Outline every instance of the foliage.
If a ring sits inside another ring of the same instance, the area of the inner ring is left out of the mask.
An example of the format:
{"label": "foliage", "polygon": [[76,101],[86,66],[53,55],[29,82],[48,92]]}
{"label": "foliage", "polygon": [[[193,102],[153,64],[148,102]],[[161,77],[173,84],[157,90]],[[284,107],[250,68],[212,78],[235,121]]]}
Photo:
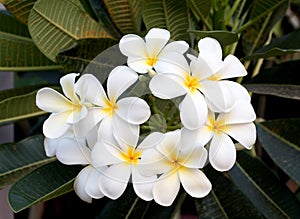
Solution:
{"label": "foliage", "polygon": [[[225,52],[224,56],[231,53],[243,60],[249,76],[242,80],[236,79],[252,93],[255,109],[258,117],[256,122],[258,141],[250,153],[238,152],[236,165],[227,173],[220,173],[208,166],[203,169],[213,183],[213,189],[207,197],[191,201],[184,192],[180,193],[172,206],[165,208],[151,202],[145,202],[137,198],[130,188],[117,201],[107,200],[102,206],[98,206],[99,218],[171,218],[180,208],[184,210],[185,203],[192,204],[199,218],[299,218],[300,201],[294,189],[286,187],[285,182],[294,182],[297,188],[300,183],[299,118],[293,118],[285,111],[273,118],[263,111],[267,104],[262,101],[266,97],[275,96],[279,102],[285,99],[300,101],[300,82],[297,57],[300,43],[298,27],[288,31],[281,29],[280,23],[285,21],[287,9],[291,6],[297,6],[287,0],[254,0],[220,1],[214,0],[204,1],[188,0],[184,1],[130,0],[117,1],[107,0],[103,1],[95,0],[84,1],[76,0],[22,0],[0,0],[7,8],[10,16],[0,11],[0,71],[41,71],[59,70],[65,73],[70,72],[95,72],[95,76],[103,83],[109,71],[119,63],[123,64],[127,61],[121,55],[110,62],[106,59],[112,57],[106,49],[117,43],[124,34],[133,33],[142,36],[152,27],[166,28],[170,31],[172,40],[185,40],[196,49],[198,40],[206,36],[214,37],[219,40]],[[53,158],[47,158],[43,153],[43,137],[39,136],[29,136],[20,142],[0,145],[0,178],[1,186],[12,184],[9,194],[9,201],[13,211],[18,212],[33,205],[62,195],[72,190],[73,179],[77,175],[79,168],[55,163]],[[12,123],[22,119],[30,119],[38,124],[37,120],[46,113],[35,107],[35,92],[44,84],[0,91],[0,124]],[[161,124],[161,117],[167,117],[169,122],[178,115],[171,110],[175,107],[158,104],[158,114],[149,121],[150,127],[164,132],[168,124]],[[131,91],[140,96],[146,83],[144,78],[140,77],[139,82]],[[104,50],[105,55],[94,58]]]}

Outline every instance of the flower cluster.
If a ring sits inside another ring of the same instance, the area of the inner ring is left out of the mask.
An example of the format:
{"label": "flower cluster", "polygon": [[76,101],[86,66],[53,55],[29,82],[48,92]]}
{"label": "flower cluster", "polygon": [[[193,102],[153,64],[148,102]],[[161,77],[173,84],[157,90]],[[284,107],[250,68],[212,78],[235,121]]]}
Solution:
{"label": "flower cluster", "polygon": [[[60,82],[64,96],[51,88],[44,88],[38,91],[35,102],[39,108],[52,114],[43,124],[43,132],[46,137],[44,143],[47,156],[56,156],[59,161],[67,165],[80,164],[85,166],[77,176],[74,183],[75,191],[81,199],[88,202],[105,196],[114,199],[120,198],[131,180],[135,192],[141,199],[149,201],[154,199],[159,205],[170,206],[177,195],[181,185],[188,194],[197,198],[204,197],[211,191],[212,185],[201,169],[209,162],[217,171],[227,171],[234,165],[236,158],[236,144],[250,150],[256,139],[256,130],[254,124],[255,115],[248,93],[244,87],[234,81],[226,79],[245,76],[247,72],[239,60],[234,55],[228,55],[223,61],[221,47],[218,41],[212,38],[201,39],[198,43],[199,55],[186,54],[189,47],[185,41],[169,42],[170,33],[163,29],[153,28],[146,34],[145,39],[133,34],[124,35],[119,43],[119,49],[127,58],[127,65],[118,66],[111,71],[104,86],[91,74],[84,74],[76,81],[78,74],[70,73],[61,78]],[[151,78],[149,83],[150,95],[156,98],[170,100],[176,98],[180,100],[178,108],[182,129],[168,130],[164,133],[152,132],[142,138],[141,125],[147,122],[153,112],[146,101],[142,97],[124,95],[139,80],[139,75],[147,75]]]}

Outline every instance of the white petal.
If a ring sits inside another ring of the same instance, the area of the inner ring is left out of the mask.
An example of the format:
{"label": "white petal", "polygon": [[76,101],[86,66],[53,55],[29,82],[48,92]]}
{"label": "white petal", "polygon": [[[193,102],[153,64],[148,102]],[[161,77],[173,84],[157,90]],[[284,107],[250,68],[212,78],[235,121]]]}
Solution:
{"label": "white petal", "polygon": [[184,87],[184,82],[183,78],[181,78],[175,75],[167,74],[156,74],[151,80],[149,84],[149,87],[152,93],[157,97],[164,99],[170,99],[184,95],[187,92]]}
{"label": "white petal", "polygon": [[131,165],[120,163],[121,164],[116,164],[111,166],[104,171],[103,174],[100,179],[100,189],[104,195],[114,200],[118,198],[122,195],[126,188],[131,174]]}
{"label": "white petal", "polygon": [[142,154],[138,167],[138,171],[139,171],[141,175],[146,176],[153,176],[153,175],[165,173],[169,171],[173,168],[173,162],[171,162],[162,154],[155,149],[146,149]]}
{"label": "white petal", "polygon": [[147,102],[140,98],[134,97],[128,97],[126,98],[121,99],[117,102],[118,108],[116,111],[117,115],[129,123],[134,124],[141,124],[147,121],[149,118],[151,114],[150,108],[147,103]]}
{"label": "white petal", "polygon": [[220,75],[220,80],[223,79],[238,77],[241,77],[247,75],[247,72],[245,68],[238,58],[232,55],[228,55],[224,60],[224,64],[222,68],[216,73],[219,75]]}
{"label": "white petal", "polygon": [[154,57],[156,57],[158,54],[163,48],[167,43],[170,38],[170,33],[168,30],[157,28],[151,28],[145,37],[146,44],[149,56]]}
{"label": "white petal", "polygon": [[101,191],[99,187],[99,181],[101,176],[106,168],[107,167],[97,168],[97,169],[93,167],[91,165],[85,168],[90,168],[90,172],[87,179],[86,186],[86,191],[89,196],[93,198],[98,199],[104,197],[104,195]]}
{"label": "white petal", "polygon": [[181,131],[181,150],[184,150],[186,147],[188,150],[192,150],[195,147],[200,146],[204,146],[205,144],[201,143],[204,141],[199,133],[198,129],[195,130],[191,130],[184,127]]}
{"label": "white petal", "polygon": [[106,94],[101,84],[98,79],[94,76],[90,74],[86,74],[82,76],[81,76],[77,82],[75,86],[77,91],[80,91],[80,93],[84,94],[84,100],[92,103],[98,106],[103,106],[105,105],[105,101],[107,98]]}
{"label": "white petal", "polygon": [[104,142],[100,140],[95,145],[91,153],[91,162],[93,165],[94,166],[98,168],[98,167],[102,167],[108,165],[115,164],[123,162],[121,159],[115,156],[110,152],[107,149],[106,145],[108,145],[108,143],[104,143]]}
{"label": "white petal", "polygon": [[186,192],[193,197],[197,198],[201,198],[205,196],[211,191],[212,187],[212,186],[209,180],[202,171],[201,171],[197,169],[181,168],[179,171],[179,175],[181,183]]}
{"label": "white petal", "polygon": [[128,145],[135,146],[133,147],[137,146],[137,144],[139,136],[139,125],[135,125],[128,123],[117,116],[115,116],[112,121],[113,134],[116,139],[118,142],[120,147],[124,150],[126,149]]}
{"label": "white petal", "polygon": [[45,152],[48,157],[51,157],[56,155],[56,152],[57,144],[60,139],[60,138],[55,139],[51,139],[46,137],[44,140],[44,146]]}
{"label": "white petal", "polygon": [[237,101],[233,106],[231,110],[227,113],[222,113],[218,116],[217,120],[220,121],[218,120],[224,121],[225,124],[235,124],[248,123],[254,121],[256,117],[254,110],[250,102],[246,101]]}
{"label": "white petal", "polygon": [[73,106],[72,105],[72,104],[68,99],[58,92],[51,88],[42,88],[37,92],[36,99],[36,105],[41,109],[47,112],[54,112],[54,113],[66,111],[71,110]]}
{"label": "white petal", "polygon": [[133,34],[128,34],[124,36],[120,39],[119,46],[121,53],[125,55],[126,56],[130,56],[145,57],[147,56],[147,52],[146,45],[143,39],[137,35]]}
{"label": "white petal", "polygon": [[202,90],[205,96],[208,100],[208,105],[211,110],[215,112],[224,112],[229,111],[232,107],[235,101],[232,95],[231,96],[231,91],[225,86],[217,81],[211,81],[207,80],[202,82],[203,89]]}
{"label": "white petal", "polygon": [[148,73],[148,70],[150,70],[154,67],[150,64],[152,63],[148,63],[148,58],[146,57],[134,56],[130,56],[129,58],[128,56],[127,62],[128,66],[135,71],[142,74]]}
{"label": "white petal", "polygon": [[180,76],[183,76],[190,72],[188,63],[183,55],[177,52],[170,52],[172,53],[167,53],[161,56],[155,65],[155,69],[157,72],[158,73],[169,73],[176,74]]}
{"label": "white petal", "polygon": [[113,99],[117,100],[118,97],[135,82],[137,81],[138,77],[137,73],[131,69],[126,66],[118,66],[112,70],[108,77],[107,84],[108,95],[111,101]]}
{"label": "white petal", "polygon": [[174,130],[176,131],[167,132],[161,142],[157,146],[158,151],[160,152],[169,159],[173,161],[173,160],[177,159],[177,156],[179,152],[180,148],[180,138],[181,132],[178,130]]}
{"label": "white petal", "polygon": [[108,115],[102,111],[100,107],[94,107],[89,109],[87,114],[86,117],[79,121],[74,127],[75,134],[78,136],[86,136],[89,132],[91,130],[104,118]]}
{"label": "white petal", "polygon": [[76,96],[74,88],[75,81],[76,77],[80,74],[73,73],[71,73],[64,76],[60,79],[60,82],[63,92],[67,98],[68,97],[72,102],[77,102],[79,101],[77,96]]}
{"label": "white petal", "polygon": [[168,43],[163,49],[160,53],[159,56],[161,57],[167,53],[172,52],[176,52],[182,54],[184,54],[189,48],[189,44],[184,41],[175,41]]}
{"label": "white petal", "polygon": [[221,80],[223,81],[219,81],[219,85],[220,83],[223,87],[227,86],[225,87],[230,90],[231,94],[233,97],[233,99],[237,101],[238,100],[251,101],[251,98],[247,90],[241,84],[231,81],[225,80]]}
{"label": "white petal", "polygon": [[196,91],[192,94],[187,94],[179,106],[180,114],[181,121],[184,126],[185,127],[192,130],[197,129],[204,125],[205,121],[206,123],[207,115],[208,111],[206,103],[203,96],[199,91]]}
{"label": "white petal", "polygon": [[202,57],[198,57],[195,61],[195,59],[193,59],[190,64],[190,69],[192,73],[192,75],[200,79],[198,80],[203,80],[214,74],[214,69],[211,69],[211,68],[205,61]]}
{"label": "white petal", "polygon": [[70,127],[70,125],[66,123],[68,116],[69,118],[70,113],[69,111],[65,111],[67,112],[55,113],[51,114],[48,119],[44,122],[43,127],[43,132],[46,137],[51,138],[57,138],[61,136],[66,133],[66,132]]}
{"label": "white petal", "polygon": [[254,124],[255,123],[245,123],[247,124],[242,124],[228,125],[225,131],[225,132],[241,144],[248,149],[251,149],[256,140],[256,128]]}
{"label": "white petal", "polygon": [[82,145],[81,143],[76,141],[75,139],[67,138],[62,138],[58,143],[56,152],[56,156],[60,162],[61,162],[68,165],[79,164],[90,164],[90,159],[91,161],[90,154],[91,152],[86,145]]}
{"label": "white petal", "polygon": [[180,182],[179,178],[178,173],[177,171],[173,171],[172,173],[168,173],[161,175],[157,181],[154,185],[153,190],[153,196],[155,201],[159,204],[165,206],[169,206],[172,204],[176,197],[179,191],[180,187]]}
{"label": "white petal", "polygon": [[154,147],[161,142],[164,136],[163,133],[157,132],[152,132],[154,133],[150,133],[139,145],[138,148],[141,149],[148,149]]}
{"label": "white petal", "polygon": [[67,123],[72,124],[76,123],[81,120],[87,116],[88,112],[87,108],[84,106],[82,106],[80,111],[79,111],[76,109],[73,110],[70,114],[70,115],[67,120]]}
{"label": "white petal", "polygon": [[222,55],[222,49],[218,41],[212,38],[207,37],[202,39],[198,42],[199,54],[199,56],[201,56],[212,70],[214,71],[212,72],[216,72],[223,66]]}
{"label": "white petal", "polygon": [[235,147],[232,141],[228,135],[221,133],[219,134],[214,136],[210,144],[209,151],[209,160],[214,169],[218,170],[219,171],[226,171],[230,169],[231,169],[235,162],[236,158],[236,152]]}
{"label": "white petal", "polygon": [[202,168],[205,164],[207,160],[207,150],[202,146],[197,146],[195,147],[190,148],[192,149],[188,149],[182,150],[179,156],[179,160],[180,164],[186,167],[191,168]]}
{"label": "white petal", "polygon": [[91,168],[87,167],[83,169],[79,172],[79,173],[75,179],[74,184],[74,189],[77,195],[84,201],[90,203],[92,202],[92,197],[88,195],[87,191],[86,190],[86,185],[87,179],[90,173],[90,169]]}
{"label": "white petal", "polygon": [[157,177],[155,176],[147,177],[143,176],[134,168],[132,168],[132,177],[133,187],[136,194],[142,199],[146,201],[149,201],[153,199],[153,195],[152,193],[154,182],[156,181]]}

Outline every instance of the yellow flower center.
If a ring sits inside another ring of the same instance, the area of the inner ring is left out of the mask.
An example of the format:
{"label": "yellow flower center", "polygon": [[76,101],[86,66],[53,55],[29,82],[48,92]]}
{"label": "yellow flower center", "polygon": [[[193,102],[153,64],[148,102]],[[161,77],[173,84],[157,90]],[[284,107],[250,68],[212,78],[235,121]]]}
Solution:
{"label": "yellow flower center", "polygon": [[105,101],[105,107],[102,108],[103,111],[107,113],[111,116],[113,116],[115,112],[116,109],[117,111],[118,107],[115,100],[113,98],[111,101],[107,99]]}
{"label": "yellow flower center", "polygon": [[227,127],[224,122],[225,121],[220,120],[216,121],[213,119],[209,118],[209,122],[210,124],[208,125],[211,131],[213,131],[218,134],[218,133],[223,132],[225,132],[227,128]]}
{"label": "yellow flower center", "polygon": [[222,78],[221,77],[219,74],[216,74],[212,75],[206,79],[213,81],[218,81]]}
{"label": "yellow flower center", "polygon": [[195,77],[190,75],[191,74],[186,74],[185,78],[185,82],[184,85],[188,88],[191,93],[195,92],[198,88],[199,90],[201,86],[200,85],[198,78]]}
{"label": "yellow flower center", "polygon": [[156,57],[147,57],[147,61],[146,62],[148,65],[153,67],[158,60]]}
{"label": "yellow flower center", "polygon": [[123,160],[127,162],[129,164],[137,164],[139,161],[141,157],[142,153],[141,151],[136,151],[134,147],[129,147],[126,153],[124,152],[123,151],[121,155],[123,159]]}

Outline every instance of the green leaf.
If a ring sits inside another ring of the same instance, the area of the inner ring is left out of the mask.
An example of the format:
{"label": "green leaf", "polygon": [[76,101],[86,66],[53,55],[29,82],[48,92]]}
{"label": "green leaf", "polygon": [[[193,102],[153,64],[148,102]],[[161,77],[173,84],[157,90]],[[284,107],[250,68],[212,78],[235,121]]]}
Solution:
{"label": "green leaf", "polygon": [[198,212],[200,218],[263,218],[259,211],[255,208],[248,198],[233,184],[229,177],[215,170],[210,166],[205,167],[205,173],[212,183],[213,188],[210,194],[203,198],[199,199],[195,199],[196,208]]}
{"label": "green leaf", "polygon": [[[110,16],[112,20],[118,29],[124,34],[131,33],[135,33],[139,34],[141,30],[141,24],[142,20],[141,13],[141,1],[139,0],[124,0],[118,1],[108,0],[104,0],[105,5]],[[119,15],[121,14],[122,16]]]}
{"label": "green leaf", "polygon": [[45,57],[36,47],[31,39],[26,25],[23,24],[14,18],[10,16],[0,12],[0,18],[1,22],[0,29],[0,71],[25,71],[48,70],[56,70],[62,67],[52,62]]}
{"label": "green leaf", "polygon": [[46,201],[52,199],[56,197],[64,194],[73,190],[73,183],[74,179],[79,172],[82,168],[82,166],[67,166],[56,161],[49,164],[47,164],[35,170],[29,174],[22,178],[17,182],[13,184],[9,191],[8,198],[11,208],[14,212],[18,212],[36,204],[40,202]]}
{"label": "green leaf", "polygon": [[274,67],[261,70],[258,75],[245,84],[244,85],[247,89],[255,93],[263,94],[267,94],[274,95],[282,97],[296,99],[300,99],[300,76],[298,73],[298,68],[300,61],[290,61],[274,66]]}
{"label": "green leaf", "polygon": [[224,47],[228,45],[232,44],[238,41],[238,34],[236,33],[231,32],[227,31],[205,31],[191,30],[190,32],[195,34],[197,36],[201,38],[207,37],[211,37],[214,38],[219,41],[222,46]]}
{"label": "green leaf", "polygon": [[238,31],[238,33],[243,32],[242,37],[242,43],[244,52],[248,55],[252,54],[254,50],[260,47],[265,43],[268,38],[270,33],[277,22],[285,16],[285,13],[288,7],[288,0],[255,0],[251,11],[249,21],[241,27]]}
{"label": "green leaf", "polygon": [[15,143],[8,143],[0,145],[0,188],[13,183],[22,177],[38,167],[54,160],[56,158],[50,158],[45,155],[44,148],[44,137],[41,135],[37,135],[35,136],[29,137],[19,142]]}
{"label": "green leaf", "polygon": [[276,176],[259,160],[250,156],[243,151],[238,153],[236,165],[228,172],[234,182],[240,189],[252,202],[255,207],[267,218],[297,218],[300,212],[300,203],[284,184],[282,184]]}
{"label": "green leaf", "polygon": [[290,177],[298,184],[300,184],[300,162],[299,164],[300,156],[300,148],[273,132],[267,128],[262,124],[256,124],[259,141],[262,145],[262,146],[274,162]]}
{"label": "green leaf", "polygon": [[187,10],[187,6],[185,1],[169,0],[143,0],[143,5],[142,16],[147,29],[148,30],[155,27],[160,28],[164,28],[170,31],[172,39],[177,40],[184,40],[189,41],[188,27],[189,25]]}
{"label": "green leaf", "polygon": [[45,85],[35,85],[31,86],[24,87],[9,89],[0,91],[0,101],[1,101],[10,97],[15,96],[21,95],[23,94],[32,92],[37,90],[38,89],[43,87]]}
{"label": "green leaf", "polygon": [[98,55],[107,48],[117,43],[117,41],[111,39],[105,38],[98,39],[94,38],[90,39],[83,39],[74,41],[73,45],[63,50],[61,50],[56,58],[57,62],[63,66],[65,72],[83,72],[83,71],[90,62]]}
{"label": "green leaf", "polygon": [[0,0],[0,1],[6,8],[9,13],[13,15],[21,22],[25,24],[27,24],[29,14],[36,0],[22,0],[24,1],[16,0]]}
{"label": "green leaf", "polygon": [[298,52],[300,52],[300,39],[299,41],[300,35],[300,29],[299,29],[281,37],[273,39],[268,45],[257,50],[252,54],[243,58],[245,60],[249,60],[261,58],[266,58],[270,57],[283,55],[290,54]]}
{"label": "green leaf", "polygon": [[[48,112],[43,111],[36,106],[36,96],[37,90],[31,91],[34,87],[29,87],[27,88],[13,89],[7,90],[0,92],[0,125],[7,123],[12,122],[19,120],[33,117],[45,114]],[[52,87],[52,88],[56,89],[60,89],[57,87]],[[23,91],[24,93],[21,92]]]}
{"label": "green leaf", "polygon": [[210,12],[212,6],[212,2],[211,0],[201,1],[189,0],[188,3],[190,8],[192,12],[196,18],[198,22],[201,21],[202,21],[205,26],[208,30],[212,30],[212,27],[207,18]]}
{"label": "green leaf", "polygon": [[28,23],[30,33],[34,42],[37,46],[47,57],[53,61],[60,50],[68,47],[73,44],[75,40],[90,38],[112,38],[95,20],[94,21],[84,9],[79,0],[64,0],[66,1],[54,0],[50,1],[46,0],[38,0],[35,4],[29,16]]}

